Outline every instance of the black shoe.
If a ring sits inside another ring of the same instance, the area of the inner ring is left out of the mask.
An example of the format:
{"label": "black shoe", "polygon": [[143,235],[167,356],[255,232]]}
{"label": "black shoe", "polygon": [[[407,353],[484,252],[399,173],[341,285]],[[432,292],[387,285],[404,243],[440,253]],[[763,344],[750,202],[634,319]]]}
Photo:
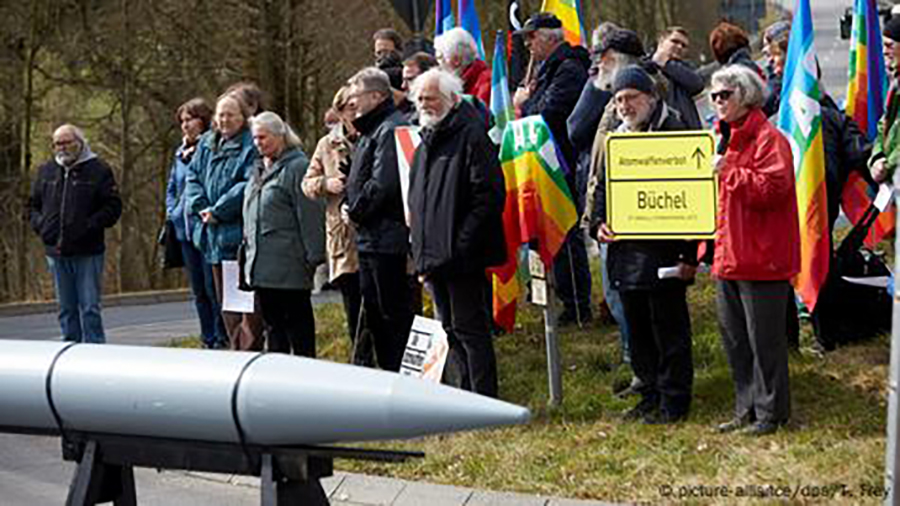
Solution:
{"label": "black shoe", "polygon": [[760,421],[741,429],[740,434],[753,437],[758,437],[772,434],[778,431],[778,429],[785,423],[779,423],[767,421]]}
{"label": "black shoe", "polygon": [[686,420],[688,416],[688,412],[680,413],[673,413],[658,411],[659,412],[654,412],[647,415],[643,418],[643,423],[649,425],[666,425],[681,422]]}
{"label": "black shoe", "polygon": [[648,416],[658,414],[659,407],[658,405],[658,401],[645,397],[637,404],[637,405],[623,413],[622,418],[625,421],[636,421],[645,419]]}

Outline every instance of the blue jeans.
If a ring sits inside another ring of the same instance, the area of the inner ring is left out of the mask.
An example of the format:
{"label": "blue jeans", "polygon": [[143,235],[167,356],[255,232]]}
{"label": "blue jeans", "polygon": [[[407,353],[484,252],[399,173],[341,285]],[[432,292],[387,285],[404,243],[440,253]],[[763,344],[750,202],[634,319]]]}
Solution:
{"label": "blue jeans", "polygon": [[63,340],[90,343],[105,343],[105,337],[101,315],[102,276],[104,268],[104,254],[88,255],[89,256],[55,257],[47,256],[47,262],[54,279],[55,289],[59,305],[59,318]]}
{"label": "blue jeans", "polygon": [[629,332],[619,291],[611,288],[607,266],[608,244],[604,243],[600,243],[600,263],[602,279],[602,286],[605,299],[612,315],[619,327],[623,360],[626,363],[631,363],[630,344],[630,339]]}
{"label": "blue jeans", "polygon": [[228,339],[218,302],[216,297],[211,265],[205,262],[202,253],[188,240],[180,241],[186,272],[189,279],[200,324],[203,344],[208,348],[227,347]]}

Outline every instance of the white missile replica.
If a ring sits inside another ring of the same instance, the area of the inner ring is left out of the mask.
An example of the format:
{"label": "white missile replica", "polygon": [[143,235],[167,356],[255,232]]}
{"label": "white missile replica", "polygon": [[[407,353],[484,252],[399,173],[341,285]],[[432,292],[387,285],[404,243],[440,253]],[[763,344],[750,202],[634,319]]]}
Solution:
{"label": "white missile replica", "polygon": [[275,353],[232,352],[9,340],[0,342],[0,431],[63,432],[67,430],[90,433],[271,446],[284,445],[308,445],[404,438],[527,422],[531,414],[526,408],[463,391],[392,373]]}

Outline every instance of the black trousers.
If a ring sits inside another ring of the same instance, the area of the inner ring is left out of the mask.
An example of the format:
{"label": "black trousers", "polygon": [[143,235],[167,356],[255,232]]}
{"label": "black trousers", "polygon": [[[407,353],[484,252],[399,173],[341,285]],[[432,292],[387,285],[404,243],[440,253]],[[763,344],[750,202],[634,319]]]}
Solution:
{"label": "black trousers", "polygon": [[410,289],[406,273],[407,255],[397,255],[359,252],[360,271],[360,287],[362,294],[366,325],[373,337],[378,365],[384,370],[399,371],[412,322],[413,315],[411,310]]}
{"label": "black trousers", "polygon": [[338,287],[341,293],[345,314],[347,321],[349,336],[352,343],[356,339],[361,305],[360,277],[358,272],[341,274],[334,282]]}
{"label": "black trousers", "polygon": [[315,320],[309,290],[296,290],[257,288],[255,292],[258,298],[267,340],[267,348],[269,352],[278,352],[315,358]]}
{"label": "black trousers", "polygon": [[436,305],[439,311],[443,328],[447,332],[450,349],[444,374],[444,382],[456,387],[472,391],[479,394],[496,398],[498,387],[496,358],[490,331],[490,319],[484,299],[484,273],[472,273],[438,277],[429,280]]}
{"label": "black trousers", "polygon": [[686,285],[678,281],[669,280],[660,282],[657,288],[646,290],[625,290],[620,293],[630,338],[631,366],[635,374],[644,384],[641,394],[653,402],[658,402],[661,413],[672,416],[684,416],[689,411],[692,393],[693,375],[691,328],[686,298]]}

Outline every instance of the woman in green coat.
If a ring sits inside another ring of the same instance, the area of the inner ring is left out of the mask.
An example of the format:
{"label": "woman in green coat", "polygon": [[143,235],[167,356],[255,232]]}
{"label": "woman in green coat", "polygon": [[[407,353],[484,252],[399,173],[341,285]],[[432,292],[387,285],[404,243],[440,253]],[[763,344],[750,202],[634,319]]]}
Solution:
{"label": "woman in green coat", "polygon": [[315,325],[310,296],[316,267],[325,261],[324,210],[322,205],[306,197],[301,187],[309,162],[299,146],[299,138],[276,113],[264,112],[251,119],[253,141],[260,155],[245,190],[243,210],[245,251],[244,280],[255,291],[267,332],[268,351],[315,357]]}

